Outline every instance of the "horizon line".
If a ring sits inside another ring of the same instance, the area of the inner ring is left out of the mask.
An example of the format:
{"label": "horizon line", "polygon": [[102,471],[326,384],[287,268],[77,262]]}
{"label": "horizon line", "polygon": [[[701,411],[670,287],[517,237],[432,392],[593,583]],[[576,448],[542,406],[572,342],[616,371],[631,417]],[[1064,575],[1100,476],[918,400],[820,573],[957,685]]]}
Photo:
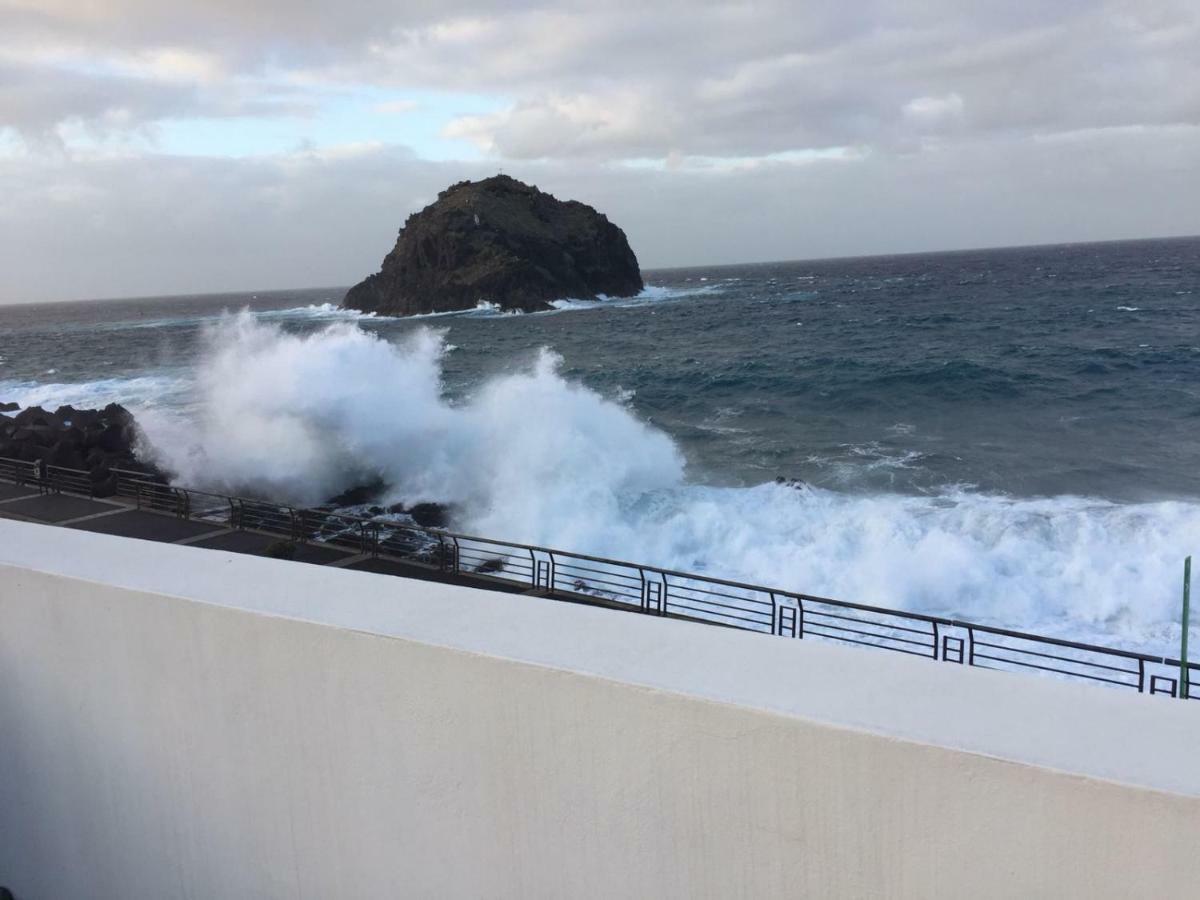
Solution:
{"label": "horizon line", "polygon": [[[961,248],[836,255],[831,256],[759,260],[717,263],[698,263],[664,266],[649,266],[642,269],[643,273],[679,271],[701,269],[722,269],[739,267],[785,265],[807,263],[814,264],[839,261],[881,259],[904,257],[953,255],[987,252],[1150,242],[1200,240],[1200,233],[1180,235],[1167,235],[1075,241],[1053,241],[1044,243],[989,245]],[[178,293],[91,297],[70,297],[29,301],[0,302],[0,308],[81,303],[105,303],[266,294],[276,294],[300,291],[346,291],[353,285],[317,285],[207,291],[183,291]]]}

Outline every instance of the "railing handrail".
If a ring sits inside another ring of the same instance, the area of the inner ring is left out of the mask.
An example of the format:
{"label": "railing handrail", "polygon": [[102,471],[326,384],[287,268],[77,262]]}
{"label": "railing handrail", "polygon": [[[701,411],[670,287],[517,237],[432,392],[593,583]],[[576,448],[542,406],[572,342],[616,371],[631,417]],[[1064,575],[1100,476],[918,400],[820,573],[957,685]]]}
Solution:
{"label": "railing handrail", "polygon": [[[211,498],[244,510],[247,505],[272,507],[291,519],[294,537],[296,524],[309,514],[337,520],[358,527],[363,535],[372,530],[377,551],[380,531],[391,528],[418,534],[440,543],[453,542],[456,567],[461,541],[525,551],[530,554],[529,563],[540,578],[538,554],[546,555],[552,572],[560,559],[578,560],[637,572],[644,589],[648,576],[659,576],[666,592],[672,586],[666,579],[673,578],[762,594],[770,597],[771,610],[776,610],[778,597],[796,600],[803,618],[805,603],[870,613],[930,625],[934,659],[938,657],[938,629],[950,628],[966,631],[973,645],[977,633],[997,636],[1169,667],[1179,668],[1181,661],[1174,658],[1036,634],[963,620],[834,599],[781,588],[776,588],[645,564],[535,545],[490,538],[414,524],[383,522],[371,518],[324,509],[297,507],[266,499],[249,498],[165,484],[154,480],[144,472],[114,467],[109,471],[141,488],[150,487],[165,494],[183,495],[190,516],[190,496]],[[22,468],[33,469],[36,463],[0,457],[0,465],[10,465],[15,475]],[[47,466],[47,471],[90,477],[87,471],[57,466]],[[1092,661],[1055,657],[1062,662],[1100,666]],[[878,628],[900,628],[885,622],[863,622]],[[767,604],[763,601],[720,595],[725,599]],[[1200,660],[1186,664],[1188,669],[1200,671]],[[1020,648],[1001,647],[1013,653],[1031,653]],[[686,585],[675,585],[685,591]]]}
{"label": "railing handrail", "polygon": [[[425,526],[396,523],[394,527],[401,527],[429,534],[537,552],[691,580],[837,607],[853,609],[949,627],[1050,644],[1064,648],[1101,653],[1150,663],[1179,666],[1180,661],[1163,656],[1024,632],[963,620],[834,599],[781,588],[774,588],[707,575],[554,548],[495,539],[441,529],[432,529]],[[391,524],[345,513],[336,513],[339,517],[386,528]],[[131,470],[113,469],[117,473],[144,476]],[[1188,667],[1200,669],[1200,662],[1190,662]],[[296,508],[281,504],[274,504],[282,508]],[[250,501],[270,503],[274,501]]]}

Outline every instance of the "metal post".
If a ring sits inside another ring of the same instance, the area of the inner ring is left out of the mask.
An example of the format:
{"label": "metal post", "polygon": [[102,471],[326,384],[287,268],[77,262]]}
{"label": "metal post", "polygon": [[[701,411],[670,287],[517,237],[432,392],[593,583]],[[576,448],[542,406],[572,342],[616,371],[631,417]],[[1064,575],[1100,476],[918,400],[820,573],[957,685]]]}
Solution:
{"label": "metal post", "polygon": [[1192,556],[1188,555],[1184,562],[1183,600],[1181,622],[1181,639],[1179,691],[1180,698],[1187,700],[1190,696],[1189,685],[1188,654],[1188,635],[1190,624],[1190,601],[1191,567]]}

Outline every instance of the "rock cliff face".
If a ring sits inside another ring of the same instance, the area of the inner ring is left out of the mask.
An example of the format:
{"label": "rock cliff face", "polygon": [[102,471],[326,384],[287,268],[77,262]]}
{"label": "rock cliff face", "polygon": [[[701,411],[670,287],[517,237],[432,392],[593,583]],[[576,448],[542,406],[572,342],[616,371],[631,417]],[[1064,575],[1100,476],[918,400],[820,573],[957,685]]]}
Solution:
{"label": "rock cliff face", "polygon": [[623,297],[635,295],[644,288],[636,258],[622,230],[590,206],[574,201],[564,202],[507,176],[500,175],[477,182],[460,182],[442,192],[435,203],[409,217],[379,271],[350,289],[342,307],[399,316],[475,308],[481,301],[495,303],[505,310],[536,311],[549,308],[549,301],[566,298],[593,299],[600,295]]}

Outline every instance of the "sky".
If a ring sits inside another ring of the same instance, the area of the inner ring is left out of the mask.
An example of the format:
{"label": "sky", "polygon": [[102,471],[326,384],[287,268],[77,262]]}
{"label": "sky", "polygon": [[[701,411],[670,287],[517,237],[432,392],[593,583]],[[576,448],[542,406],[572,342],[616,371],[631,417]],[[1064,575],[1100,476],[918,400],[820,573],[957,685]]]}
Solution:
{"label": "sky", "polygon": [[1200,233],[1200,5],[1196,0],[885,0],[729,3],[614,0],[548,4],[470,0],[203,0],[0,0],[0,303],[351,284],[377,268],[404,220],[453,182],[505,172],[552,193],[592,204],[622,226],[644,268]]}

